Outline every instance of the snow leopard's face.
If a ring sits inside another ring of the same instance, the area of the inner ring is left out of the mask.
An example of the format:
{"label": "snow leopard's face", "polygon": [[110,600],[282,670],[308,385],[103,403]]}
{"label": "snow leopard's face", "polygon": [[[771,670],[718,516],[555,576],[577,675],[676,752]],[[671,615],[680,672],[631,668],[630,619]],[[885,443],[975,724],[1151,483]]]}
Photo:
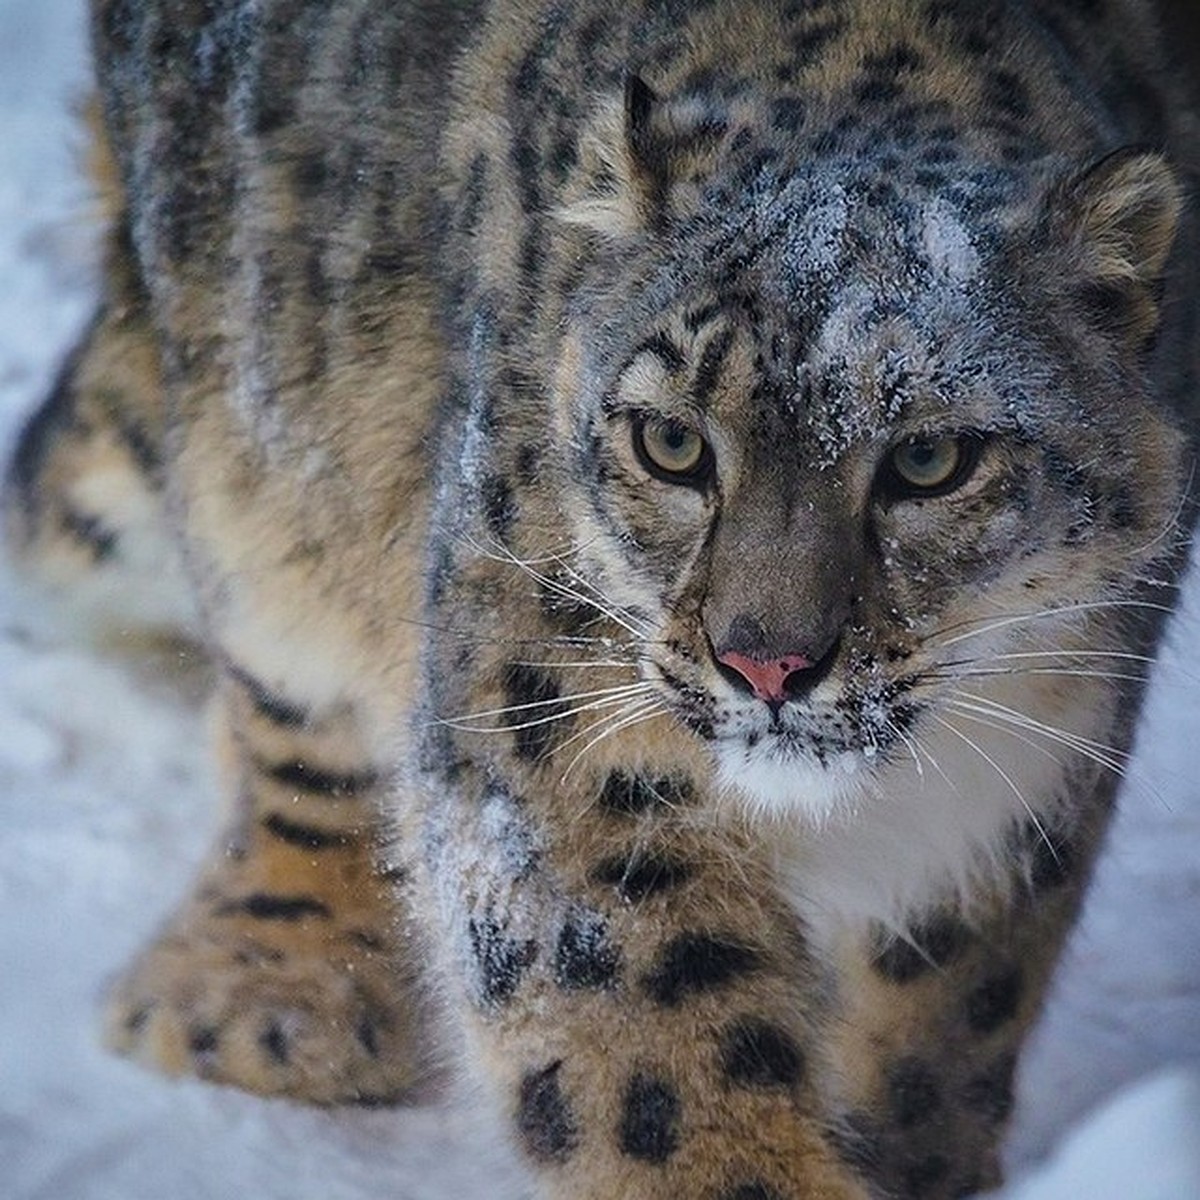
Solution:
{"label": "snow leopard's face", "polygon": [[[1125,299],[1092,277],[1099,268],[1079,230],[1088,210],[1045,185],[1018,204],[1008,190],[985,221],[944,196],[914,191],[882,209],[870,189],[836,185],[812,171],[759,179],[743,207],[690,222],[691,243],[658,249],[631,288],[637,303],[603,313],[603,324],[574,331],[581,370],[570,395],[572,462],[583,514],[575,532],[583,573],[625,619],[644,673],[679,720],[711,742],[724,782],[762,808],[826,813],[897,756],[916,757],[928,732],[974,696],[984,677],[1047,666],[1079,637],[1083,614],[1102,613],[1172,543],[1169,533],[1179,494],[1179,448],[1166,422],[1141,400],[1136,284]],[[1119,196],[1120,173],[1089,185]]]}

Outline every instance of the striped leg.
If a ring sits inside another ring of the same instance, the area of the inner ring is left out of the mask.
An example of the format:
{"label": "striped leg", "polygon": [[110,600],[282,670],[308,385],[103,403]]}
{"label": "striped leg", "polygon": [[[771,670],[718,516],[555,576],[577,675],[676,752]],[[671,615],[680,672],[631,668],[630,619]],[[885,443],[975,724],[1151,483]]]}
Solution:
{"label": "striped leg", "polygon": [[221,759],[236,809],[191,892],[157,940],[141,955],[114,989],[109,1008],[109,1036],[116,1048],[171,1074],[188,1073],[252,1090],[320,1103],[389,1103],[407,1099],[430,1073],[418,1050],[419,1005],[414,974],[400,954],[400,868],[381,861],[380,795],[385,782],[364,752],[351,707],[329,713],[310,713],[240,671],[229,670],[219,694]]}

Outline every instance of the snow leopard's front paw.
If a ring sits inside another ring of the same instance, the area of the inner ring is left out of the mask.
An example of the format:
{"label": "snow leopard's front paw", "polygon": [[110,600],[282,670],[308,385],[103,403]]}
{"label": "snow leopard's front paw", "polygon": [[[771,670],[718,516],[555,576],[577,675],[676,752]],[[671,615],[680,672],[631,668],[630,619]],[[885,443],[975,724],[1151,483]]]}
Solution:
{"label": "snow leopard's front paw", "polygon": [[190,1073],[211,1081],[318,1104],[389,1104],[410,1101],[430,1083],[432,1074],[420,1051],[421,1023],[415,983],[373,937],[360,933],[346,935],[340,946],[304,947],[295,926],[286,938],[265,939],[233,934],[214,917],[191,921],[181,918],[144,952],[113,988],[107,1008],[107,1038],[114,1049],[170,1075]]}

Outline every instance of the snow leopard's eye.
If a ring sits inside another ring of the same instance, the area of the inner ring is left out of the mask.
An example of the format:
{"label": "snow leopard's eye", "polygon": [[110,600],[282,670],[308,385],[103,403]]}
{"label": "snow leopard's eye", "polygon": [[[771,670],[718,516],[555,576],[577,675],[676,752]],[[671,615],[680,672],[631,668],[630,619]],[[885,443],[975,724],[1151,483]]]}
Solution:
{"label": "snow leopard's eye", "polygon": [[910,439],[894,447],[885,463],[884,484],[894,498],[926,498],[947,494],[965,483],[978,461],[981,444],[980,438],[969,434],[951,436]]}
{"label": "snow leopard's eye", "polygon": [[636,419],[633,430],[633,445],[639,462],[651,475],[668,483],[699,486],[706,482],[713,468],[713,455],[708,442],[695,430],[683,422],[672,418],[644,417]]}

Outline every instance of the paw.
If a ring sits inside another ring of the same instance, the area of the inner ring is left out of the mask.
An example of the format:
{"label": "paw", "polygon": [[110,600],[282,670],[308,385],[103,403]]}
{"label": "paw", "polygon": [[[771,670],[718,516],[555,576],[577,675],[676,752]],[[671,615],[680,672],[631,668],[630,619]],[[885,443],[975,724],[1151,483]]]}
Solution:
{"label": "paw", "polygon": [[224,944],[200,930],[183,935],[171,931],[150,947],[112,989],[106,1014],[107,1040],[116,1051],[173,1076],[188,1073],[255,1092],[320,1104],[391,1104],[411,1101],[431,1078],[419,1052],[420,1023],[413,986],[391,955],[366,949],[320,957],[244,942]]}

